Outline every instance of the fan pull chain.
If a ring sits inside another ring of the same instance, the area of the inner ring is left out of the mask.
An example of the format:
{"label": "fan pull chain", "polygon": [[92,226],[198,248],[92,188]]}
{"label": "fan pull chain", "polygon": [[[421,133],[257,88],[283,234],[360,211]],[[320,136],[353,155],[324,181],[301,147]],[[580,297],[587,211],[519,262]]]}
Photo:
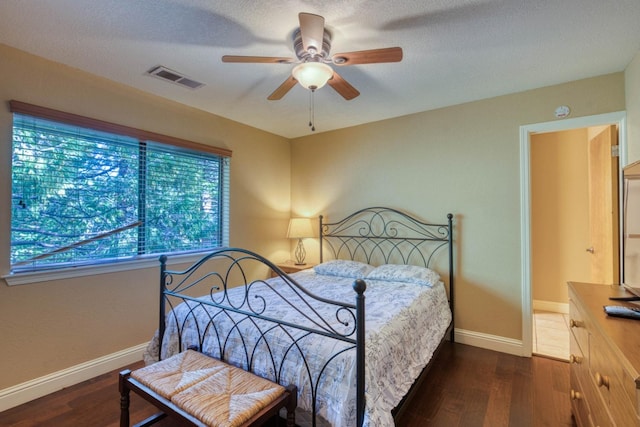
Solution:
{"label": "fan pull chain", "polygon": [[309,105],[309,126],[313,132],[314,130],[315,132],[315,126],[314,124],[315,120],[314,107],[314,96],[315,90],[311,89],[313,90],[310,90]]}

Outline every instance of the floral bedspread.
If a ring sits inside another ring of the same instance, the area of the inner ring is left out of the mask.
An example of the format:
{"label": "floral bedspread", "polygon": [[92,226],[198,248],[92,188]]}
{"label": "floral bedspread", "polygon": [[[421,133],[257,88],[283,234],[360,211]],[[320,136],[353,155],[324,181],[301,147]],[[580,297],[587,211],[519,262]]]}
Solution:
{"label": "floral bedspread", "polygon": [[[441,282],[431,286],[418,285],[411,283],[377,280],[366,280],[367,288],[365,293],[366,335],[365,390],[366,402],[364,426],[386,427],[394,425],[391,410],[398,405],[424,367],[430,360],[451,321],[451,315],[444,286]],[[316,403],[316,413],[335,427],[351,427],[355,425],[355,351],[349,351],[332,361],[318,388]],[[307,270],[291,276],[314,294],[335,300],[349,302],[355,301],[355,293],[352,287],[354,279],[317,274],[312,270]],[[211,319],[211,307],[195,309],[187,303],[173,308],[173,313],[180,321],[168,317],[162,352],[165,358],[179,351],[176,324],[184,324],[186,328],[206,325]],[[297,384],[306,375],[304,362],[290,358],[283,375],[284,383],[295,382],[299,389],[298,406],[308,412],[312,407],[310,387],[307,383]],[[322,336],[300,342],[307,349],[311,349],[312,357],[306,360],[311,369],[320,369],[329,357],[337,352],[344,343],[321,344]],[[298,321],[300,315],[289,307],[279,306],[272,307],[268,296],[266,302],[270,316]],[[158,359],[159,342],[157,332],[145,353],[145,362],[150,363]],[[197,342],[197,333],[182,332],[182,343]],[[335,318],[335,312],[328,312],[326,318]],[[270,279],[275,287],[280,279]],[[243,292],[242,288],[235,288],[231,291]],[[287,296],[287,288],[282,291]]]}

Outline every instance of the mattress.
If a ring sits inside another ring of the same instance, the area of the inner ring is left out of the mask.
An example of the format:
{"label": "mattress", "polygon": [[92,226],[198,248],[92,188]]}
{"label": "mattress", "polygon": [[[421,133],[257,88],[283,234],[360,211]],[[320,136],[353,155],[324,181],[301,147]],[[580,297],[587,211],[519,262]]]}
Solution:
{"label": "mattress", "polygon": [[[429,286],[419,284],[389,280],[366,280],[365,323],[366,341],[365,360],[365,426],[393,426],[392,409],[397,406],[431,358],[451,322],[451,314],[444,285],[439,281]],[[283,340],[297,339],[297,344],[307,355],[303,361],[296,352],[287,351],[288,345],[270,346],[271,352],[277,357],[286,357],[281,374],[281,384],[295,383],[298,387],[298,406],[305,411],[313,412],[334,427],[350,427],[356,425],[355,383],[356,379],[355,350],[340,351],[353,345],[315,335],[303,336],[302,332],[283,327],[270,329],[269,334],[274,336],[281,335]],[[163,359],[179,352],[183,349],[199,343],[198,336],[213,322],[223,336],[235,327],[238,332],[229,334],[232,339],[225,343],[225,361],[242,367],[247,355],[242,352],[242,341],[261,341],[259,336],[247,336],[253,328],[246,322],[239,325],[226,325],[217,308],[188,301],[175,307],[167,318],[162,347]],[[327,326],[342,332],[354,326],[339,322],[346,319],[332,311],[323,312],[324,307],[308,305],[278,277],[258,284],[263,290],[253,288],[248,295],[243,287],[229,290],[229,300],[239,307],[251,305],[253,310],[265,308],[264,315],[312,327],[311,322],[303,313],[316,309],[329,322]],[[320,274],[311,269],[290,275],[313,294],[338,301],[355,302],[355,293],[352,286],[354,279]],[[267,352],[251,355],[252,370],[257,374],[272,378],[274,369]],[[150,364],[158,360],[159,340],[156,332],[145,353],[145,361]],[[205,340],[202,351],[215,357],[220,353],[220,343],[211,332],[211,338]],[[315,384],[309,382],[307,372],[318,372],[331,356],[335,354],[321,379]],[[285,296],[292,304],[283,304],[277,294]],[[318,388],[314,406],[312,394],[313,388]],[[216,297],[215,293],[202,300]]]}

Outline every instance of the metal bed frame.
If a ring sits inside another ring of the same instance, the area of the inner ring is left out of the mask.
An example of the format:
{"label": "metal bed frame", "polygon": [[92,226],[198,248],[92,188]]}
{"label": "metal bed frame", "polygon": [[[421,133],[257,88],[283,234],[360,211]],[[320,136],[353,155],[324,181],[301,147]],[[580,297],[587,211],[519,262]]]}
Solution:
{"label": "metal bed frame", "polygon": [[[158,339],[158,359],[172,355],[162,353],[165,330],[170,325],[178,331],[178,352],[192,348],[282,384],[282,372],[287,359],[296,355],[302,358],[312,396],[312,426],[316,426],[316,399],[318,386],[328,365],[345,352],[356,351],[356,417],[358,427],[363,424],[365,408],[365,296],[366,284],[364,280],[354,280],[354,301],[350,303],[330,300],[313,294],[267,259],[246,249],[229,248],[213,251],[182,272],[167,270],[167,256],[160,256],[160,301]],[[320,216],[320,260],[325,260],[325,253],[332,259],[358,260],[375,265],[386,263],[416,264],[429,267],[434,262],[434,255],[444,246],[449,245],[449,300],[453,309],[453,281],[452,214],[448,215],[448,224],[428,224],[395,209],[376,207],[361,210],[337,222],[327,223]],[[330,340],[342,341],[344,345],[331,355],[318,372],[312,372],[303,342],[312,335],[321,335]],[[266,315],[266,292],[297,311],[300,320],[272,318]],[[277,276],[295,296],[295,301],[284,298],[279,288],[269,280],[250,278],[264,275],[265,266],[268,271],[266,277]],[[269,359],[268,372],[256,372],[254,364],[260,355]],[[242,360],[229,360],[232,342],[241,343]],[[188,323],[195,321],[197,312],[206,313],[208,321],[203,325],[196,322],[195,335]],[[324,318],[314,307],[318,304],[331,308],[332,319]],[[240,331],[253,329],[260,337],[254,341],[245,338]],[[174,313],[179,304],[186,304],[187,314],[181,320]],[[228,290],[238,287],[245,287],[241,299],[233,298]],[[222,319],[233,324],[227,329],[220,327]],[[284,352],[274,352],[275,347],[284,348]],[[453,341],[453,320],[450,334]],[[277,334],[278,344],[273,341]],[[298,390],[305,388],[298,384]]]}

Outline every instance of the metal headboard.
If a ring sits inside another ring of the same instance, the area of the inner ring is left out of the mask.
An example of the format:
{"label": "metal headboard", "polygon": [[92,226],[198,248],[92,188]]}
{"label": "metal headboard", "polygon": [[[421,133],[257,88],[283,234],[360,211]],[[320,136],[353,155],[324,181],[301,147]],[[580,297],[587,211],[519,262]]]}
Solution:
{"label": "metal headboard", "polygon": [[[447,214],[447,222],[443,224],[427,223],[418,218],[396,209],[385,207],[369,207],[358,211],[336,222],[324,222],[322,214],[319,218],[320,263],[327,259],[344,259],[360,261],[373,265],[388,264],[403,264],[418,265],[434,269],[436,255],[446,248],[448,257],[449,300],[452,313],[454,306],[454,283],[452,213]],[[453,322],[450,333],[453,342]]]}

